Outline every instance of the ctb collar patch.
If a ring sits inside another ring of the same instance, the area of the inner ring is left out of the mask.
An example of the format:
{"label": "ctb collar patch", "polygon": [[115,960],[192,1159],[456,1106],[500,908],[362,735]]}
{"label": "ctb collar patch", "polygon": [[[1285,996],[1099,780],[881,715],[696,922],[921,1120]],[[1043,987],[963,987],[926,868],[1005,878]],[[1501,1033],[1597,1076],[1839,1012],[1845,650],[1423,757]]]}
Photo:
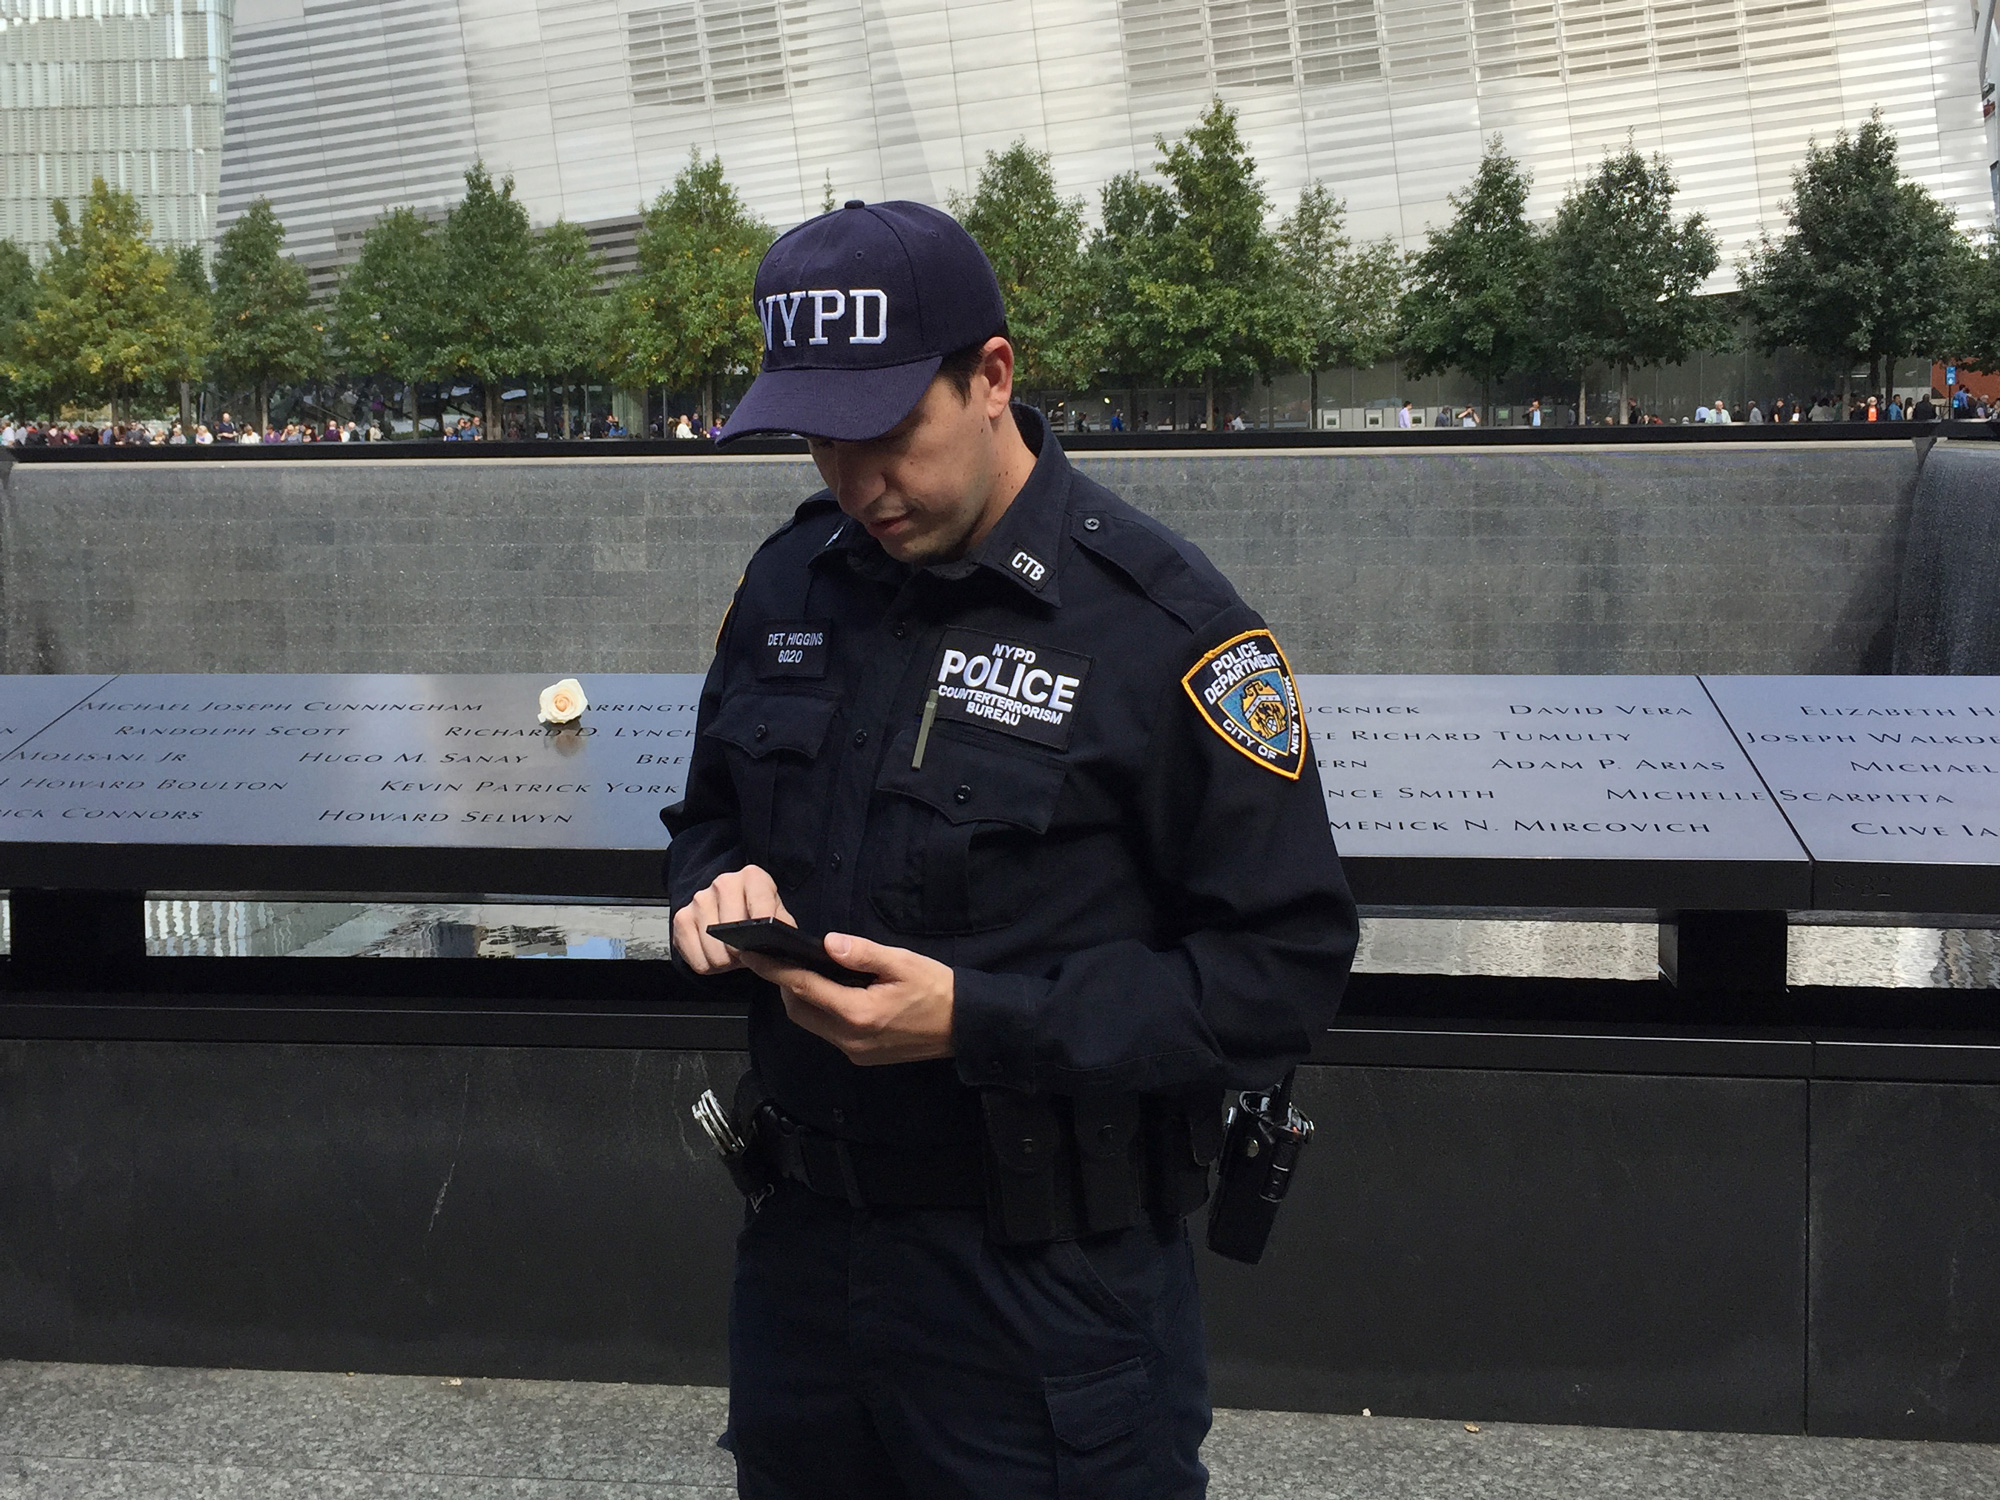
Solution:
{"label": "ctb collar patch", "polygon": [[1293,676],[1280,647],[1267,629],[1241,633],[1206,654],[1182,679],[1184,689],[1207,723],[1232,747],[1261,766],[1288,779],[1298,779],[1303,768],[1306,738]]}

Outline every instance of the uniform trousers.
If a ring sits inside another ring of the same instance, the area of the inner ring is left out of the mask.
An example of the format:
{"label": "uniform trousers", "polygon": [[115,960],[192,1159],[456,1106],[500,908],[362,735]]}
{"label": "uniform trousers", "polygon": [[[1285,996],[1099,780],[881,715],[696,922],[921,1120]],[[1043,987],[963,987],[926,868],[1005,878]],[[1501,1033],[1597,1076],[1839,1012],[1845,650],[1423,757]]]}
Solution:
{"label": "uniform trousers", "polygon": [[1075,1241],[1009,1248],[989,1241],[981,1213],[954,1209],[860,1210],[787,1181],[749,1216],[739,1239],[730,1321],[732,1372],[727,1446],[735,1455],[740,1496],[759,1500],[1202,1500],[1208,1477],[1197,1455],[1211,1418],[1197,1286],[1185,1224],[1169,1219]]}

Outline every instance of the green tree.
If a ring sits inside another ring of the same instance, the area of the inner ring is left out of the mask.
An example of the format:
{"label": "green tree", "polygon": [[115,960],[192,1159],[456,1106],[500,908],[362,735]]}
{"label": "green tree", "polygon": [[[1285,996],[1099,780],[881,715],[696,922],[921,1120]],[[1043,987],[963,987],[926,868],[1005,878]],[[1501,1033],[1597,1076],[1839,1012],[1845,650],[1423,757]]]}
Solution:
{"label": "green tree", "polygon": [[[12,348],[17,341],[19,328],[32,314],[38,291],[37,273],[30,257],[10,240],[0,239],[0,349]],[[7,414],[25,415],[39,394],[34,388],[11,377],[4,364],[0,364],[0,410]]]}
{"label": "green tree", "polygon": [[312,306],[308,277],[302,265],[282,253],[286,232],[267,199],[256,199],[220,237],[213,268],[214,361],[224,383],[253,390],[258,427],[269,425],[269,399],[273,385],[306,381],[320,373],[325,363],[325,331],[319,311]]}
{"label": "green tree", "polygon": [[562,433],[567,436],[572,426],[570,392],[577,377],[593,374],[602,363],[610,300],[596,290],[601,267],[582,226],[560,219],[541,234],[538,244],[543,305],[535,372],[561,388]]}
{"label": "green tree", "polygon": [[1790,229],[1779,241],[1762,234],[1742,264],[1742,300],[1763,350],[1794,346],[1842,366],[1842,410],[1851,399],[1851,366],[1867,361],[1874,390],[1884,390],[1884,365],[1907,355],[1941,353],[1954,342],[1956,307],[1964,277],[1971,274],[1973,251],[1947,208],[1920,185],[1900,178],[1896,138],[1883,124],[1878,109],[1854,136],[1842,130],[1831,146],[1810,145],[1805,162],[1793,174],[1793,196],[1785,206]]}
{"label": "green tree", "polygon": [[697,147],[672,185],[645,210],[637,241],[638,272],[626,282],[609,349],[613,371],[635,385],[701,390],[703,423],[714,420],[716,377],[753,369],[763,349],[763,328],[752,302],[756,270],[773,237],[769,228],[746,208],[725,176],[720,155],[704,159]]}
{"label": "green tree", "polygon": [[[1619,371],[1618,423],[1628,421],[1631,369],[1636,365],[1681,363],[1699,349],[1721,346],[1729,337],[1720,299],[1700,296],[1700,288],[1719,263],[1716,239],[1700,212],[1676,221],[1672,205],[1678,184],[1662,155],[1646,159],[1628,143],[1624,150],[1608,153],[1594,174],[1567,194],[1547,239],[1548,274],[1544,316],[1549,345],[1562,368],[1581,371],[1599,362]],[[1580,386],[1578,417],[1586,412],[1584,389]]]}
{"label": "green tree", "polygon": [[1329,367],[1367,368],[1395,354],[1398,326],[1397,316],[1407,259],[1390,237],[1357,248],[1345,230],[1346,206],[1317,181],[1303,191],[1293,213],[1281,222],[1277,233],[1289,302],[1289,318],[1277,350],[1283,359],[1309,373],[1315,424],[1319,410],[1318,372]]}
{"label": "green tree", "polygon": [[535,367],[542,316],[541,262],[526,208],[514,198],[514,181],[509,175],[496,187],[482,162],[465,172],[466,196],[447,216],[438,246],[444,285],[437,310],[439,341],[437,353],[440,370],[462,372],[482,384],[485,429],[489,435],[499,430],[499,394],[505,382]]}
{"label": "green tree", "polygon": [[1399,305],[1399,341],[1409,354],[1409,370],[1419,377],[1456,367],[1480,380],[1489,406],[1491,382],[1530,363],[1536,354],[1543,265],[1541,240],[1524,215],[1531,179],[1496,134],[1490,139],[1472,183],[1449,199],[1455,214],[1447,226],[1427,230],[1425,248],[1409,263],[1410,284]]}
{"label": "green tree", "polygon": [[1082,389],[1097,375],[1104,353],[1104,337],[1092,296],[1091,270],[1085,251],[1083,197],[1065,199],[1058,194],[1048,155],[1017,140],[1004,152],[988,152],[972,196],[950,195],[949,208],[991,261],[1000,284],[1016,359],[1016,382],[1023,388]]}
{"label": "green tree", "polygon": [[332,307],[332,320],[341,361],[351,373],[383,376],[401,383],[414,437],[421,425],[418,385],[439,375],[441,343],[437,312],[446,292],[437,232],[409,207],[396,208],[368,228],[356,261],[343,275]]}
{"label": "green tree", "polygon": [[186,367],[177,377],[180,414],[184,432],[191,437],[193,428],[193,389],[200,378],[202,366],[214,350],[213,291],[201,246],[180,246],[172,252],[173,270],[171,285],[180,300],[190,339],[185,351]]}
{"label": "green tree", "polygon": [[110,404],[115,418],[139,395],[180,377],[200,354],[199,330],[189,325],[184,299],[173,285],[173,259],[147,242],[151,226],[141,215],[136,198],[97,179],[77,215],[60,199],[53,206],[58,235],[40,275],[33,311],[18,327],[4,366],[8,379],[45,392],[52,403]]}
{"label": "green tree", "polygon": [[1964,313],[1955,342],[1960,362],[1974,369],[1989,372],[2000,371],[2000,234],[1989,234],[1970,262],[1961,290],[1964,301]]}
{"label": "green tree", "polygon": [[1216,97],[1187,136],[1173,143],[1155,136],[1162,186],[1127,173],[1107,184],[1102,196],[1103,229],[1093,246],[1112,365],[1124,372],[1157,376],[1173,384],[1200,384],[1206,393],[1209,425],[1218,425],[1214,391],[1218,382],[1246,381],[1273,368],[1286,322],[1286,299],[1275,241],[1264,225],[1270,204],[1237,128],[1235,112]]}

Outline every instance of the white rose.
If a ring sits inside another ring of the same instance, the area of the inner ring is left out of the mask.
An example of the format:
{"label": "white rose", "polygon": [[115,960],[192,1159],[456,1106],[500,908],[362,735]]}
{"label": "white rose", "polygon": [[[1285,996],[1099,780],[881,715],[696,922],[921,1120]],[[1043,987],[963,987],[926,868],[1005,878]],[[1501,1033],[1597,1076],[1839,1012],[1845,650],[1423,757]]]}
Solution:
{"label": "white rose", "polygon": [[540,723],[561,725],[576,722],[589,705],[581,684],[575,678],[566,678],[543,689],[540,694],[538,718]]}

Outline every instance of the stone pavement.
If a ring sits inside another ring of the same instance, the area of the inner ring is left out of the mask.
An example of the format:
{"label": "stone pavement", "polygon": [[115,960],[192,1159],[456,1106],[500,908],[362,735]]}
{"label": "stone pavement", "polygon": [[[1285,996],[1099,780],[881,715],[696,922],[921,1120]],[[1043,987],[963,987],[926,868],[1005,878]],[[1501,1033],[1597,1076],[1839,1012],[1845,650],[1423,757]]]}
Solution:
{"label": "stone pavement", "polygon": [[[0,1500],[323,1500],[724,1500],[733,1495],[728,1458],[712,1446],[725,1416],[723,1393],[708,1388],[0,1362]],[[1919,1500],[2000,1495],[2000,1447],[1602,1429],[1221,1411],[1207,1449],[1213,1500],[1595,1500],[1607,1497],[1690,1500]]]}

